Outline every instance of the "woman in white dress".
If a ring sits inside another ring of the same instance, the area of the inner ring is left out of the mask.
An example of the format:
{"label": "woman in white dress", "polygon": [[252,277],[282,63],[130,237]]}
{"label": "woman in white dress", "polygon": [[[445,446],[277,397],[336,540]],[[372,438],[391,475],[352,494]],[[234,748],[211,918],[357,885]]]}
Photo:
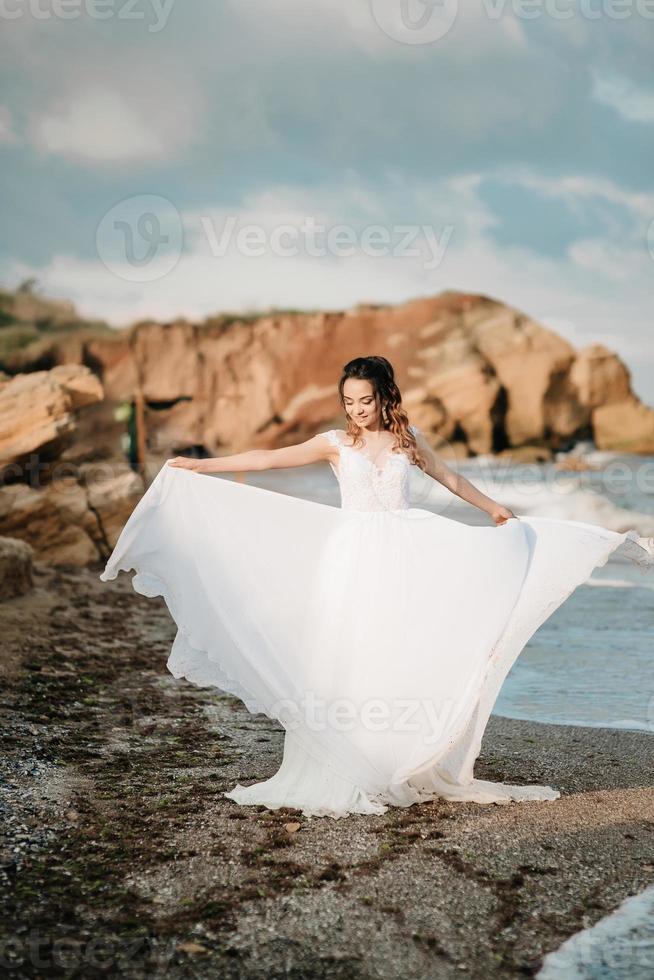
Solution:
{"label": "woman in white dress", "polygon": [[[134,570],[133,587],[146,596],[163,596],[178,629],[167,665],[174,676],[236,694],[252,713],[263,712],[286,729],[281,769],[271,778],[224,794],[238,803],[301,809],[307,815],[343,816],[350,813],[383,813],[389,805],[402,806],[436,798],[481,803],[556,799],[561,793],[550,786],[505,784],[476,779],[472,772],[490,714],[505,676],[534,632],[579,585],[617,549],[646,568],[654,562],[652,540],[575,521],[522,517],[487,496],[442,461],[407,417],[390,363],[381,356],[355,358],[346,365],[337,388],[348,426],[318,434],[298,445],[272,450],[254,450],[211,459],[176,458],[165,463],[127,522],[100,578],[107,581],[123,570]],[[213,475],[301,466],[327,460],[339,482],[340,509]],[[489,526],[473,527],[411,504],[414,479],[419,476],[421,502],[434,481],[489,515]]]}

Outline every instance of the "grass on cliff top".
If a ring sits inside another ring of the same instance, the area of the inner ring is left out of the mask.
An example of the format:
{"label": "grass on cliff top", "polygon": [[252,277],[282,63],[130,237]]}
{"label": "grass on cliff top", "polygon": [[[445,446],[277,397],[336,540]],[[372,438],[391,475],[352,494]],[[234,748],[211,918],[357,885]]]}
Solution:
{"label": "grass on cliff top", "polygon": [[78,316],[73,305],[65,302],[46,298],[34,291],[34,285],[28,280],[24,285],[14,292],[0,288],[0,356],[4,356],[16,351],[23,351],[32,344],[44,341],[52,342],[76,332],[87,331],[97,334],[109,333],[113,329],[103,320],[89,320]]}

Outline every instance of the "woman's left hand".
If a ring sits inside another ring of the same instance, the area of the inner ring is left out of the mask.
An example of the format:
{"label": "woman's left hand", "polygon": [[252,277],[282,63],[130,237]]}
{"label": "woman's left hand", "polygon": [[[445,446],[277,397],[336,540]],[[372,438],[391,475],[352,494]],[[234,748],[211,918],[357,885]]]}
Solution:
{"label": "woman's left hand", "polygon": [[188,469],[197,472],[204,472],[204,459],[190,458],[178,456],[167,461],[168,465],[177,468]]}
{"label": "woman's left hand", "polygon": [[509,519],[513,518],[517,519],[516,515],[508,508],[501,505],[497,505],[490,515],[497,526],[498,525],[502,525]]}

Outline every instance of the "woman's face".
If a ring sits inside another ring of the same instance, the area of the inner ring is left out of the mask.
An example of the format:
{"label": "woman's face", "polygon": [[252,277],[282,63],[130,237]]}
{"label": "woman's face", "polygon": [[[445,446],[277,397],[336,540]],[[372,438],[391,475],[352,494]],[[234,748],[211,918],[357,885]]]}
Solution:
{"label": "woman's face", "polygon": [[367,427],[379,422],[381,405],[369,380],[347,378],[343,387],[343,397],[346,412],[358,426]]}

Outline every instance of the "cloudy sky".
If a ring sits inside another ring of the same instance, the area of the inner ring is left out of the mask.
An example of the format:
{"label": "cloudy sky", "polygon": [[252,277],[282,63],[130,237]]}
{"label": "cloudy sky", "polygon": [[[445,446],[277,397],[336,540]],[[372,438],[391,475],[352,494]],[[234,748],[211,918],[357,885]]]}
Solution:
{"label": "cloudy sky", "polygon": [[361,302],[394,302],[451,289],[485,293],[517,307],[558,331],[578,347],[600,341],[618,352],[631,368],[637,393],[654,406],[653,274],[654,270],[654,0],[482,0],[390,0],[37,0],[1,0],[0,154],[2,158],[0,283],[11,287],[34,275],[45,293],[73,299],[83,314],[104,317],[118,326],[143,317],[203,316],[223,310],[254,311],[274,307],[339,309]]}

